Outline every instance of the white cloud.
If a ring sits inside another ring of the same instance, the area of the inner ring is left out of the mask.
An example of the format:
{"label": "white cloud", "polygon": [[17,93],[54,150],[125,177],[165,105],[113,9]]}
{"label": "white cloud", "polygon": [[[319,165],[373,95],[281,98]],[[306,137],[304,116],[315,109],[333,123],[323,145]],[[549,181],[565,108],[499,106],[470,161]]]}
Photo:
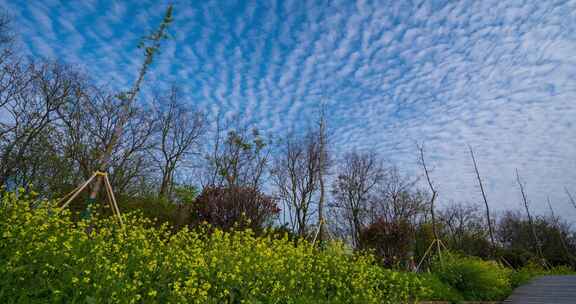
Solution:
{"label": "white cloud", "polygon": [[[443,6],[429,0],[415,7],[404,1],[371,1],[318,3],[310,1],[254,2],[225,5],[219,2],[176,3],[175,40],[169,41],[146,83],[161,84],[180,83],[198,106],[210,111],[211,116],[240,114],[246,123],[251,122],[268,132],[284,134],[292,129],[303,130],[311,124],[322,97],[328,103],[335,150],[342,151],[354,148],[372,148],[410,172],[417,172],[414,142],[425,142],[443,202],[462,200],[479,201],[466,144],[474,146],[486,183],[490,201],[500,209],[518,206],[519,200],[513,170],[519,169],[526,183],[534,209],[544,213],[545,199],[549,195],[559,212],[576,220],[576,210],[569,205],[562,189],[566,186],[576,193],[576,125],[572,122],[576,114],[576,35],[575,2],[530,1],[495,1],[456,1]],[[134,48],[139,36],[154,26],[148,20],[157,20],[165,5],[116,3],[110,6],[110,16],[104,16],[102,3],[78,1],[66,7],[32,1],[19,5],[4,3],[15,15],[23,41],[30,53],[42,53],[84,65],[91,76],[112,86],[124,87],[130,84],[140,62],[140,51]],[[56,30],[56,25],[66,34],[65,41]]]}

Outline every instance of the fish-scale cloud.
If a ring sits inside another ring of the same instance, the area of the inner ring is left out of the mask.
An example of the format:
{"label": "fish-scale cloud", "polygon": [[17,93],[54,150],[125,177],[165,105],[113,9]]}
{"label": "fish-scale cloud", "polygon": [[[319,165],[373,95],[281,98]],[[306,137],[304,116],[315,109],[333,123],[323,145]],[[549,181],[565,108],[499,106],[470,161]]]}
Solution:
{"label": "fish-scale cloud", "polygon": [[[576,210],[569,205],[563,191],[564,186],[576,193],[576,80],[576,1],[473,1],[462,1],[302,1],[177,1],[171,41],[166,44],[147,80],[151,91],[174,83],[180,85],[192,102],[210,113],[211,117],[239,115],[245,123],[251,123],[267,132],[283,134],[293,130],[302,130],[313,123],[321,102],[327,105],[334,149],[341,152],[353,149],[374,149],[409,172],[417,172],[415,142],[425,143],[442,202],[465,200],[476,202],[480,199],[467,148],[468,143],[474,148],[491,202],[497,210],[521,206],[513,172],[517,168],[525,181],[532,207],[539,212],[546,212],[545,201],[548,196],[559,213],[576,220]],[[29,55],[50,57],[78,65],[95,80],[107,85],[120,88],[129,86],[141,59],[135,45],[142,34],[154,28],[167,4],[154,1],[0,1],[13,16],[23,49]]]}

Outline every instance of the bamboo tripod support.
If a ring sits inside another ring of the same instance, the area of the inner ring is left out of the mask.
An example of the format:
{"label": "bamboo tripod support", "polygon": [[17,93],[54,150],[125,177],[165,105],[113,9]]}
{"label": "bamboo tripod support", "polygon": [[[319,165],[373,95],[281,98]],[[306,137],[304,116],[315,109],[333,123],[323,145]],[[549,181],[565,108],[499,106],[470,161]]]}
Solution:
{"label": "bamboo tripod support", "polygon": [[[444,243],[439,239],[434,239],[425,252],[423,256],[415,269],[415,272],[418,272],[426,257],[430,257],[432,249],[436,246],[440,261],[441,266],[442,264],[442,255],[441,251],[444,250],[448,250]],[[514,267],[503,257],[501,256],[496,258],[496,261],[501,264],[507,267],[512,268]]]}
{"label": "bamboo tripod support", "polygon": [[415,269],[415,272],[419,272],[420,268],[424,261],[427,257],[431,257],[431,252],[435,246],[437,249],[438,255],[440,260],[440,264],[442,264],[442,250],[447,250],[447,248],[441,240],[437,238],[435,238],[431,243],[425,252]]}
{"label": "bamboo tripod support", "polygon": [[106,189],[107,199],[109,203],[113,213],[117,218],[119,222],[122,229],[124,229],[123,219],[121,214],[107,173],[99,171],[95,171],[91,177],[79,186],[59,200],[58,205],[60,205],[63,201],[64,203],[60,208],[60,210],[64,210],[89,184],[97,177],[102,177]]}
{"label": "bamboo tripod support", "polygon": [[315,245],[319,235],[322,227],[325,223],[325,221],[326,220],[322,219],[319,224],[316,232],[314,236],[312,244],[313,246]]}

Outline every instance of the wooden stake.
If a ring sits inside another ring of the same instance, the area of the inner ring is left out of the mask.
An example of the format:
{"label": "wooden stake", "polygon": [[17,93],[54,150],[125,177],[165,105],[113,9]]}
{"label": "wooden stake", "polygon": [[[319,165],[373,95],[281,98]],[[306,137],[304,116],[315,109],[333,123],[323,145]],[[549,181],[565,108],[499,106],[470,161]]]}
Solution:
{"label": "wooden stake", "polygon": [[122,229],[124,228],[124,225],[122,217],[113,192],[112,187],[109,180],[108,175],[104,175],[104,179],[106,187],[109,197],[110,200],[114,210],[118,218]]}
{"label": "wooden stake", "polygon": [[65,204],[61,208],[60,206],[60,211],[66,208],[69,204],[71,202],[97,177],[101,177],[104,183],[106,189],[107,197],[108,201],[111,206],[113,215],[117,217],[119,221],[121,228],[124,229],[124,225],[122,217],[110,182],[107,173],[96,171],[88,180],[78,187],[71,192],[64,196],[59,202],[59,203],[68,197],[69,197]]}
{"label": "wooden stake", "polygon": [[98,174],[99,172],[97,171],[86,181],[78,187],[71,192],[64,196],[58,203],[59,205],[66,197],[70,197],[64,204],[60,209],[61,210],[62,210],[68,206],[88,185]]}

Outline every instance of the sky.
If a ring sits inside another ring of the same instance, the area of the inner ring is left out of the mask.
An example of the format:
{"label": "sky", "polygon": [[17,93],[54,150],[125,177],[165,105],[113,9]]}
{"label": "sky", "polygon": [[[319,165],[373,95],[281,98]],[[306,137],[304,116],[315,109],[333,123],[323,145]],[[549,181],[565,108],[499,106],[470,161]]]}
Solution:
{"label": "sky", "polygon": [[[146,79],[145,93],[177,85],[194,105],[208,113],[212,119],[235,116],[267,133],[281,135],[313,125],[322,102],[326,107],[331,147],[337,156],[352,150],[373,151],[408,174],[419,174],[416,143],[424,144],[432,178],[438,189],[440,205],[455,202],[482,203],[467,145],[473,147],[485,185],[488,199],[495,213],[522,206],[514,172],[517,168],[525,184],[531,208],[539,214],[549,211],[545,200],[550,199],[556,213],[576,223],[576,208],[570,206],[564,187],[576,193],[576,1],[535,0],[529,1],[498,0],[466,1],[227,1],[173,1],[175,21],[170,30],[171,38],[166,42]],[[96,82],[117,89],[129,87],[135,77],[142,58],[136,47],[140,37],[154,29],[160,20],[168,3],[160,1],[110,1],[0,0],[0,5],[12,16],[22,52],[31,58],[46,57],[77,66]]]}

